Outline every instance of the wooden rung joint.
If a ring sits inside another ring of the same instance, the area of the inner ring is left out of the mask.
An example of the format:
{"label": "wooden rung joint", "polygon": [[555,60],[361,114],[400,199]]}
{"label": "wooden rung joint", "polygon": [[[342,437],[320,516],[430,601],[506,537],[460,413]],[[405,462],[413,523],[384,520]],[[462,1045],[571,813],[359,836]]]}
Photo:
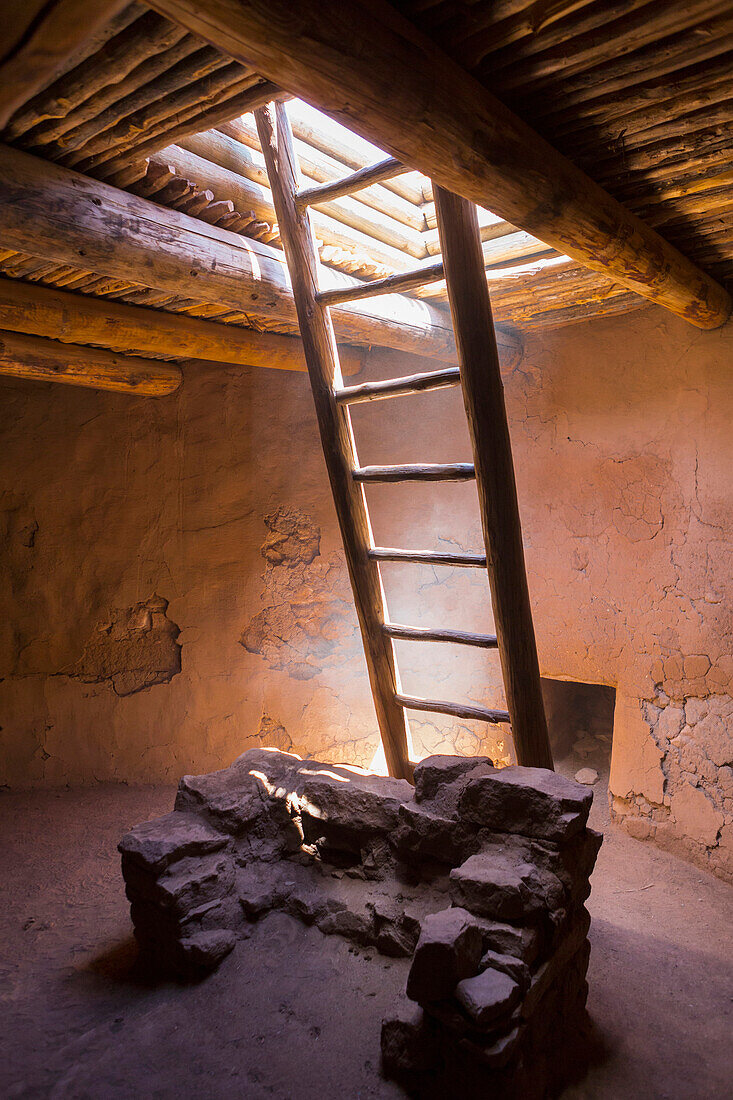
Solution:
{"label": "wooden rung joint", "polygon": [[334,306],[344,303],[391,293],[405,293],[423,286],[441,281],[444,277],[443,263],[441,262],[366,283],[360,283],[319,292],[317,296],[319,303],[325,306]]}
{"label": "wooden rung joint", "polygon": [[390,157],[382,161],[358,170],[339,180],[302,190],[296,195],[296,205],[301,211],[310,205],[325,203],[341,197],[348,196],[370,185],[391,179],[410,170],[397,159]]}
{"label": "wooden rung joint", "polygon": [[511,722],[508,711],[490,709],[479,705],[465,705],[436,700],[432,700],[395,693],[395,701],[405,709],[422,711],[432,713],[441,713],[465,719],[483,721],[494,724]]}
{"label": "wooden rung joint", "polygon": [[414,641],[442,642],[462,644],[487,649],[495,649],[499,645],[495,635],[491,635],[440,628],[427,628],[413,627],[392,623],[385,623],[382,628],[385,634],[394,639]]}
{"label": "wooden rung joint", "polygon": [[460,371],[458,367],[451,367],[443,370],[421,373],[395,379],[364,383],[334,391],[334,397],[338,404],[354,404],[400,396],[427,392],[460,385]]}
{"label": "wooden rung joint", "polygon": [[373,560],[411,563],[431,565],[441,565],[457,567],[486,568],[486,554],[459,553],[436,551],[415,551],[384,547],[373,547],[368,552],[368,556]]}
{"label": "wooden rung joint", "polygon": [[413,464],[359,467],[352,471],[352,476],[355,481],[365,483],[430,482],[466,481],[474,479],[475,473],[473,463],[453,463],[451,464]]}

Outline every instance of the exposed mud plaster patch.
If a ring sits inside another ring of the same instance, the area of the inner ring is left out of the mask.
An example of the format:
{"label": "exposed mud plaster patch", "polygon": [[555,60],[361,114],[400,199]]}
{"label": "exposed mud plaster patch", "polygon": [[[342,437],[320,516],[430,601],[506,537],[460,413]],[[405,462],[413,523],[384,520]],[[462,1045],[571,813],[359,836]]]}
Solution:
{"label": "exposed mud plaster patch", "polygon": [[721,821],[712,804],[701,789],[686,784],[672,795],[670,801],[671,816],[684,834],[697,840],[709,847],[716,844]]}
{"label": "exposed mud plaster patch", "polygon": [[[733,699],[725,694],[671,700],[658,683],[653,700],[625,700],[623,714],[632,716],[637,708],[642,720],[636,731],[641,740],[635,748],[629,723],[619,724],[618,712],[611,777],[612,813],[632,835],[641,839],[653,839],[669,850],[675,851],[733,880],[733,854],[726,842],[725,828],[733,823]],[[659,773],[663,778],[663,796],[653,797],[638,772],[634,775],[634,753],[642,743],[648,745],[651,738],[659,755]]]}
{"label": "exposed mud plaster patch", "polygon": [[263,519],[270,532],[260,550],[267,561],[262,598],[268,605],[252,618],[241,635],[240,644],[250,652],[261,655],[271,669],[286,671],[292,679],[309,680],[325,670],[342,666],[359,653],[358,635],[345,568],[341,555],[334,553],[324,557],[320,552],[320,530],[309,517],[291,510],[281,510]]}
{"label": "exposed mud plaster patch", "polygon": [[281,751],[288,752],[293,751],[293,741],[285,727],[267,714],[263,714],[260,723],[259,729],[255,739],[257,743],[263,746],[275,748]]}
{"label": "exposed mud plaster patch", "polygon": [[264,522],[270,533],[266,538],[261,548],[262,555],[270,565],[284,565],[292,568],[299,564],[310,564],[320,554],[320,529],[307,516],[289,509],[282,508],[264,517]]}
{"label": "exposed mud plaster patch", "polygon": [[181,646],[177,641],[180,631],[178,626],[167,618],[168,601],[154,594],[147,600],[125,609],[113,609],[107,621],[99,625],[85,646],[83,654],[70,675],[86,683],[110,682],[115,693],[120,696],[130,695],[169,681],[181,671]]}

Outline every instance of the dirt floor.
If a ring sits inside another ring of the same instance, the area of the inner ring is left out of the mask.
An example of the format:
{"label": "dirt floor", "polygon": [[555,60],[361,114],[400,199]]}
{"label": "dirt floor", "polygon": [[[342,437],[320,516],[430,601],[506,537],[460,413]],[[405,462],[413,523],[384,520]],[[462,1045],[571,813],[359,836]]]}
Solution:
{"label": "dirt floor", "polygon": [[[0,915],[0,1096],[8,1098],[51,1097],[55,1100],[242,1099],[313,1100],[401,1097],[402,1091],[379,1077],[379,1022],[406,980],[407,961],[386,959],[280,915],[270,916],[225,960],[219,971],[194,987],[146,981],[135,972],[134,948],[115,844],[128,827],[171,808],[173,790],[104,785],[92,789],[3,794],[0,799],[2,905]],[[630,838],[608,824],[602,763],[592,821],[607,834],[593,878],[589,1009],[598,1047],[590,1072],[564,1094],[566,1100],[729,1100],[733,1092],[733,889],[691,865]],[[568,759],[560,769],[568,773],[593,761]]]}

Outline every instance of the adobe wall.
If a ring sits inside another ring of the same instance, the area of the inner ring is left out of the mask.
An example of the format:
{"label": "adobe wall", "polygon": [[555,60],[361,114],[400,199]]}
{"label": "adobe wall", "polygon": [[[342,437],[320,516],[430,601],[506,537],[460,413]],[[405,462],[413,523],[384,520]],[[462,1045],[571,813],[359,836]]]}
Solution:
{"label": "adobe wall", "polygon": [[[0,783],[12,786],[177,780],[182,773],[209,771],[259,743],[368,766],[376,750],[375,723],[305,375],[191,362],[180,393],[152,400],[2,379],[0,526],[8,549],[0,583]],[[505,378],[543,676],[614,685],[617,691],[611,783],[614,810],[636,836],[652,836],[716,867],[733,864],[733,612],[731,608],[732,328],[703,334],[659,310],[647,309],[618,318],[575,325],[527,338],[524,359]],[[464,459],[470,457],[458,393],[442,392],[355,409],[355,427],[362,462]],[[385,545],[480,548],[474,486],[377,486],[370,491],[377,540]],[[476,571],[389,565],[384,578],[395,622],[490,629],[486,580]],[[406,692],[501,704],[497,655],[402,643],[398,651]],[[512,758],[508,731],[424,716],[411,722],[416,754],[445,750]],[[400,373],[399,356],[373,352],[368,376]]]}

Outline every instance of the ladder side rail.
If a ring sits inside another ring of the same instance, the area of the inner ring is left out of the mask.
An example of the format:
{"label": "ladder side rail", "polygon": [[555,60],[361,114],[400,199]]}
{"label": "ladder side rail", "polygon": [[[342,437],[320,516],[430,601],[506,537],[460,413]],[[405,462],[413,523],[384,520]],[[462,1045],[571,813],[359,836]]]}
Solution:
{"label": "ladder side rail", "polygon": [[326,464],[342,538],[359,621],[377,718],[390,775],[412,780],[412,769],[408,758],[407,723],[404,711],[395,698],[399,688],[392,641],[381,630],[387,615],[378,564],[367,555],[372,543],[370,524],[363,487],[351,475],[357,463],[348,407],[338,405],[334,397],[334,385],[341,383],[335,339],[328,310],[318,302],[318,262],[307,210],[297,210],[298,170],[291,129],[285,107],[280,103],[255,110],[255,118],[289,270]]}
{"label": "ladder side rail", "polygon": [[439,233],[449,300],[458,351],[465,407],[471,436],[494,617],[507,700],[518,763],[527,766],[553,768],[540,680],[540,674],[527,580],[509,430],[488,288],[484,269],[476,205],[434,184]]}

